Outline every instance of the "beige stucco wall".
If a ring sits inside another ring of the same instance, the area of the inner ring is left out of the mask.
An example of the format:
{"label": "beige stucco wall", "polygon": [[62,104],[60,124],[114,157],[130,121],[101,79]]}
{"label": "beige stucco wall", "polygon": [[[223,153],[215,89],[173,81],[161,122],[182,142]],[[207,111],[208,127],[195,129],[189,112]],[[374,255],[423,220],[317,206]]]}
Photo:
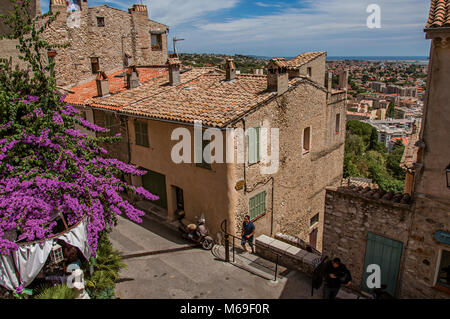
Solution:
{"label": "beige stucco wall", "polygon": [[[176,198],[172,186],[177,186],[183,190],[186,218],[191,221],[195,221],[194,217],[204,214],[211,234],[215,237],[220,230],[220,224],[225,218],[230,222],[234,221],[231,208],[234,203],[230,193],[231,183],[233,178],[230,174],[229,164],[211,164],[212,170],[199,167],[194,163],[188,164],[176,164],[172,161],[171,154],[172,149],[179,141],[171,141],[171,133],[177,128],[184,127],[190,131],[192,144],[194,143],[194,131],[192,126],[188,126],[152,120],[138,119],[148,122],[149,148],[136,145],[135,138],[134,119],[129,117],[128,124],[130,135],[131,163],[164,175],[166,179],[167,202],[168,206],[168,219],[173,220],[176,207]],[[192,146],[192,161],[194,155]]]}
{"label": "beige stucco wall", "polygon": [[416,169],[414,184],[414,207],[415,213],[405,265],[405,274],[402,288],[404,297],[415,298],[450,298],[450,289],[446,288],[446,293],[435,288],[440,260],[439,257],[442,250],[450,251],[450,245],[437,242],[434,238],[434,233],[439,230],[450,233],[450,189],[446,184],[445,169],[450,163],[450,149],[449,145],[450,137],[450,92],[449,88],[450,78],[450,47],[441,40],[450,40],[450,32],[435,30],[427,35],[433,39],[430,56],[429,75],[422,126],[421,137],[423,147],[419,150],[418,161],[423,166]]}
{"label": "beige stucco wall", "polygon": [[[429,82],[427,90],[421,136],[425,144],[423,152],[423,170],[421,175],[416,181],[415,192],[422,193],[432,196],[450,200],[450,189],[446,187],[445,168],[450,165],[450,149],[449,145],[450,131],[450,56],[450,47],[439,45],[438,40],[433,40],[431,52],[429,76]],[[448,30],[446,36],[450,36]]]}
{"label": "beige stucco wall", "polygon": [[[235,214],[237,219],[238,231],[244,216],[249,213],[249,199],[262,191],[266,191],[266,214],[254,222],[257,229],[257,235],[265,234],[270,236],[280,232],[299,237],[309,243],[309,235],[313,228],[319,228],[317,247],[320,251],[322,246],[323,218],[325,191],[325,187],[339,183],[342,177],[345,131],[345,104],[337,99],[335,104],[327,105],[326,96],[326,91],[306,81],[257,111],[246,116],[245,121],[245,128],[260,126],[266,121],[271,128],[280,128],[280,162],[279,171],[272,175],[261,175],[261,163],[252,165],[245,164],[245,175],[247,183],[247,191],[243,189],[233,193],[237,203]],[[312,133],[310,154],[302,155],[303,130],[307,127],[311,127]],[[235,182],[244,180],[244,164],[235,165]],[[335,114],[341,112],[341,133],[336,135],[335,130]],[[319,223],[310,228],[310,219],[318,213],[320,217]],[[242,129],[244,124],[241,120],[234,126]],[[248,149],[246,155],[246,163],[248,163]],[[271,176],[275,179],[272,184]]]}

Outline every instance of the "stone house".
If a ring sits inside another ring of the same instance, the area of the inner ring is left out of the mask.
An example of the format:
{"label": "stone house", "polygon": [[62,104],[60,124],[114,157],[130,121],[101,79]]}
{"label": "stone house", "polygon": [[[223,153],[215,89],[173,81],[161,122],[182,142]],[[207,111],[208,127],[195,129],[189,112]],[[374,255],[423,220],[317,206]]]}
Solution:
{"label": "stone house", "polygon": [[[231,233],[238,233],[244,216],[249,213],[256,226],[257,233],[273,236],[277,231],[298,237],[320,250],[322,245],[323,205],[326,186],[339,184],[342,178],[345,134],[346,89],[334,90],[330,87],[332,76],[325,74],[325,54],[298,56],[297,60],[303,59],[302,66],[311,68],[312,76],[289,76],[288,70],[289,62],[284,59],[272,59],[268,66],[268,75],[237,74],[233,60],[228,60],[225,72],[214,68],[184,68],[177,58],[169,58],[166,67],[142,67],[125,69],[73,88],[66,101],[84,110],[86,117],[99,125],[114,128],[112,135],[120,131],[125,139],[111,150],[112,155],[148,170],[150,174],[131,180],[136,185],[141,185],[160,196],[157,209],[167,220],[174,220],[179,210],[185,211],[187,218],[193,221],[195,216],[205,215],[208,226],[214,235],[220,232],[220,223],[226,219]],[[211,155],[217,158],[210,164],[206,157],[197,163],[193,161],[196,152],[208,146],[195,144],[196,122],[201,120],[202,130],[215,129],[214,141],[222,141],[227,148],[221,156],[215,148]],[[278,153],[272,136],[265,139],[264,128],[279,128],[279,169],[269,173],[263,172],[261,168],[267,168],[263,155],[265,142],[271,155]],[[174,150],[180,139],[176,129],[182,129],[194,148],[180,152]],[[184,155],[185,161],[178,164],[173,159],[173,152]],[[248,133],[240,136],[229,133],[231,129]],[[340,87],[345,89],[347,78],[345,72]],[[322,59],[319,67],[316,59]],[[139,80],[132,82],[133,77]]]}
{"label": "stone house", "polygon": [[448,89],[450,78],[450,47],[448,43],[450,36],[450,14],[448,10],[450,0],[432,0],[429,18],[425,31],[427,38],[432,40],[423,121],[419,135],[412,138],[417,143],[409,143],[403,159],[403,166],[408,171],[405,190],[410,196],[366,189],[331,188],[327,190],[325,214],[324,254],[331,256],[341,256],[352,272],[355,279],[354,288],[369,291],[366,281],[368,264],[378,264],[381,268],[381,284],[388,284],[388,289],[391,293],[403,298],[450,298],[450,150],[449,146],[450,134],[450,93]]}
{"label": "stone house", "polygon": [[[163,66],[168,59],[167,40],[168,26],[148,19],[148,8],[144,5],[135,5],[127,12],[113,8],[107,5],[88,7],[88,0],[73,0],[73,11],[69,12],[66,0],[50,0],[50,12],[59,14],[57,18],[44,33],[43,38],[52,44],[70,44],[70,46],[43,53],[50,60],[55,60],[55,77],[59,86],[68,87],[81,83],[94,80],[99,70],[110,73],[130,65],[151,66]],[[15,48],[15,42],[10,40],[3,40],[0,49],[0,56],[12,56],[14,64],[19,62]],[[32,7],[40,8],[40,0],[33,0]],[[8,7],[1,10],[7,12]]]}

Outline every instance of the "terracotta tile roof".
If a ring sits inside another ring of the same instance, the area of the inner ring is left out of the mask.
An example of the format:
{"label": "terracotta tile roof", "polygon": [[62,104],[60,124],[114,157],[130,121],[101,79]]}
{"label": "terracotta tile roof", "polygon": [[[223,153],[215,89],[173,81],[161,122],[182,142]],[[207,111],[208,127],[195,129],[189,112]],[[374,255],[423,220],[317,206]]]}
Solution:
{"label": "terracotta tile roof", "polygon": [[[201,120],[205,126],[218,127],[224,127],[231,121],[242,116],[246,112],[276,96],[276,92],[267,92],[267,75],[238,74],[236,80],[226,81],[223,72],[215,68],[194,68],[181,73],[180,78],[181,85],[175,86],[168,86],[169,80],[167,68],[138,68],[140,81],[143,85],[130,91],[125,88],[125,79],[113,76],[127,71],[125,70],[119,71],[109,77],[110,96],[102,97],[96,97],[97,93],[95,80],[71,89],[73,93],[66,98],[66,102],[77,105],[82,105],[118,111],[123,114],[188,123]],[[291,85],[308,80],[300,77],[290,81]]]}
{"label": "terracotta tile roof", "polygon": [[[75,105],[85,105],[88,100],[93,98],[97,96],[97,87],[95,81],[92,81],[73,88],[70,90],[73,92],[66,97],[65,102]],[[125,74],[128,69],[123,69],[112,74],[108,75],[109,83],[109,89],[111,94],[115,94],[126,90],[126,78]],[[142,84],[149,81],[156,77],[161,76],[167,73],[167,68],[137,68],[139,75],[139,80]]]}
{"label": "terracotta tile roof", "polygon": [[199,70],[193,70],[181,75],[182,84],[176,87],[167,86],[168,79],[165,77],[142,88],[142,95],[138,93],[139,88],[133,91],[133,98],[142,97],[140,101],[130,103],[121,109],[121,113],[182,122],[192,123],[197,120],[202,121],[204,125],[216,127],[223,127],[230,121],[240,116],[247,111],[277,94],[266,91],[268,79],[264,76],[238,75],[236,81],[226,81],[223,75],[210,72],[203,72],[199,75]]}
{"label": "terracotta tile roof", "polygon": [[269,69],[271,65],[275,65],[277,67],[282,68],[286,68],[288,67],[287,60],[286,62],[285,58],[273,58],[275,59],[271,59],[268,64],[267,66]]}
{"label": "terracotta tile roof", "polygon": [[431,5],[429,17],[426,28],[435,28],[450,27],[450,0],[432,0]]}
{"label": "terracotta tile roof", "polygon": [[51,5],[62,5],[66,6],[67,4],[66,0],[51,0]]}
{"label": "terracotta tile roof", "polygon": [[299,55],[287,61],[288,67],[290,69],[294,69],[298,68],[311,61],[321,56],[326,54],[326,52],[308,52]]}

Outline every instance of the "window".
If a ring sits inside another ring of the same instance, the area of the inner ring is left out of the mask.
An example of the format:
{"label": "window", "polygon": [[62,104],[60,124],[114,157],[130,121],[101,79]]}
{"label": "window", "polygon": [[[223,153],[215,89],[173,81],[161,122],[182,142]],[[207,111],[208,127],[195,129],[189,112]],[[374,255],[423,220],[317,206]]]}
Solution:
{"label": "window", "polygon": [[103,17],[97,17],[97,26],[100,27],[105,27],[105,18]]}
{"label": "window", "polygon": [[91,66],[92,72],[93,74],[97,74],[98,73],[100,69],[99,62],[99,58],[95,57],[96,58],[91,58]]}
{"label": "window", "polygon": [[310,227],[312,227],[319,222],[319,216],[321,215],[317,214],[315,216],[310,219]]}
{"label": "window", "polygon": [[250,220],[254,220],[262,216],[266,213],[266,193],[265,191],[251,198],[250,199],[249,206],[250,216]]}
{"label": "window", "polygon": [[110,130],[109,134],[115,134],[116,130],[115,129],[115,122],[114,115],[109,113],[106,113],[105,116],[105,129],[106,127],[109,131]]}
{"label": "window", "polygon": [[312,69],[313,68],[309,67],[307,69],[307,76],[310,77],[312,76]]}
{"label": "window", "polygon": [[162,35],[160,34],[151,34],[151,44],[152,50],[162,50]]}
{"label": "window", "polygon": [[340,114],[337,114],[336,117],[336,121],[335,130],[336,134],[339,134],[340,130]]}
{"label": "window", "polygon": [[210,154],[206,154],[206,156],[205,157],[204,151],[206,147],[211,141],[207,140],[203,140],[202,143],[202,163],[196,163],[197,166],[207,169],[211,169],[211,164],[207,162],[211,162]]}
{"label": "window", "polygon": [[248,138],[249,160],[249,164],[253,164],[257,163],[261,160],[260,147],[260,127],[253,127],[255,128],[250,128],[248,131]]}
{"label": "window", "polygon": [[147,123],[142,122],[138,121],[135,121],[134,125],[135,129],[136,145],[144,146],[145,147],[149,147],[148,128],[148,127]]}
{"label": "window", "polygon": [[304,129],[303,136],[303,154],[308,154],[310,151],[311,132],[311,127],[308,127]]}
{"label": "window", "polygon": [[450,251],[444,250],[442,250],[442,253],[440,262],[438,270],[438,276],[436,284],[443,287],[450,288]]}

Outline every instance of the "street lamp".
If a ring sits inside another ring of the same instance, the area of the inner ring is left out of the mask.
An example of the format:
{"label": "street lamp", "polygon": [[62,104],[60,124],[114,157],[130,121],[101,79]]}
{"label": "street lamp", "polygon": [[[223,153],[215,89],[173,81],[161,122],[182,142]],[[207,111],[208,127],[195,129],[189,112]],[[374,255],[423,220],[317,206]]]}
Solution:
{"label": "street lamp", "polygon": [[450,164],[446,169],[446,173],[447,187],[450,188]]}

